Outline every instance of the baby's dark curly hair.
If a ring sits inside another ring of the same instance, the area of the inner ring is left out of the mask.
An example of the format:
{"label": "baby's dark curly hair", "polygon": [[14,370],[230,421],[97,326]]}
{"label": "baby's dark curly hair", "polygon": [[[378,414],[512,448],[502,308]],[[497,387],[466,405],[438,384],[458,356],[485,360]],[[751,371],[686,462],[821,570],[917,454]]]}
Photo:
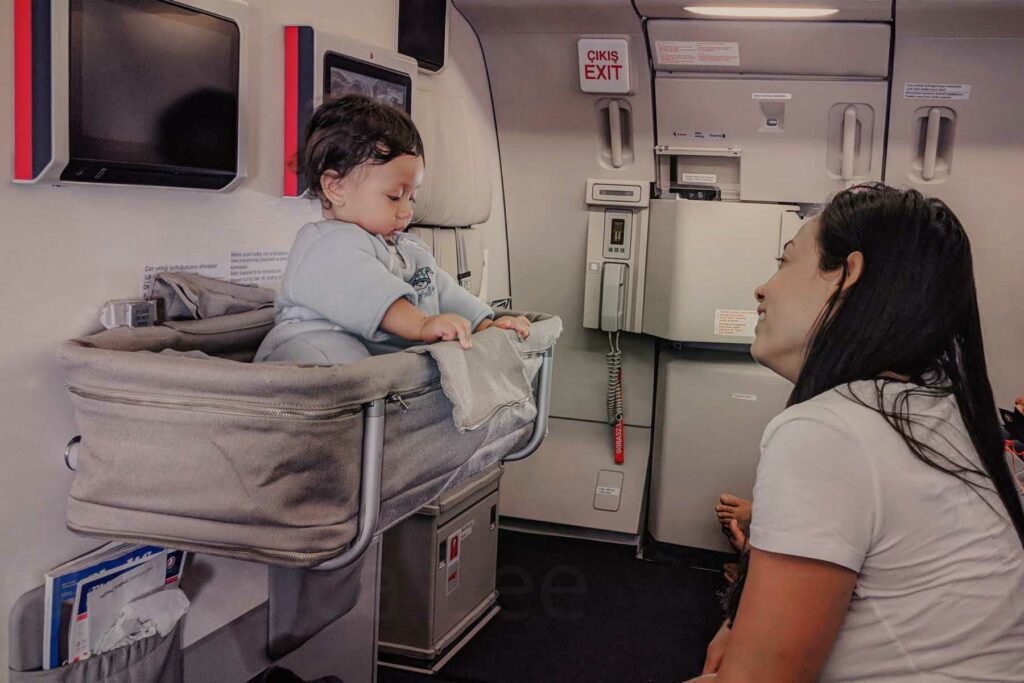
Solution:
{"label": "baby's dark curly hair", "polygon": [[422,140],[412,120],[405,112],[362,95],[347,95],[323,102],[313,113],[306,128],[305,144],[298,155],[298,172],[308,180],[308,195],[319,199],[326,208],[330,205],[324,194],[321,179],[322,173],[332,170],[343,178],[362,163],[383,164],[402,155],[424,156]]}

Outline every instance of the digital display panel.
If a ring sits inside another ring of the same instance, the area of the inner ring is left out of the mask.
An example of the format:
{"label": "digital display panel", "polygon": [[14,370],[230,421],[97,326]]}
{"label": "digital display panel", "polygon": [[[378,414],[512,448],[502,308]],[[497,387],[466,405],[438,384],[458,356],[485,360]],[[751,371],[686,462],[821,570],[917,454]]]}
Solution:
{"label": "digital display panel", "polygon": [[326,96],[335,97],[351,94],[362,94],[411,114],[411,78],[406,74],[328,51],[325,55],[324,74],[324,88]]}
{"label": "digital display panel", "polygon": [[70,49],[69,138],[71,162],[62,176],[66,179],[135,184],[177,185],[212,188],[225,186],[237,172],[238,138],[240,31],[233,21],[178,4],[161,0],[70,0]]}
{"label": "digital display panel", "polygon": [[415,58],[420,67],[432,71],[438,71],[444,66],[447,19],[447,0],[399,0],[398,51],[403,54]]}
{"label": "digital display panel", "polygon": [[625,219],[613,218],[611,222],[611,228],[610,243],[614,246],[620,246],[624,245],[625,235]]}

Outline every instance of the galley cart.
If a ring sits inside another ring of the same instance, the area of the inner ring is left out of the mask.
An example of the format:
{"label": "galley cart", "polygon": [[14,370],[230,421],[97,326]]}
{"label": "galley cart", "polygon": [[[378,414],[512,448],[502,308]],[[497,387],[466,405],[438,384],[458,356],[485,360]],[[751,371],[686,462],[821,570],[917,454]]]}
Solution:
{"label": "galley cart", "polygon": [[381,601],[378,644],[381,664],[434,672],[440,670],[498,611],[496,585],[500,466],[494,465],[436,500],[384,534],[381,573]]}

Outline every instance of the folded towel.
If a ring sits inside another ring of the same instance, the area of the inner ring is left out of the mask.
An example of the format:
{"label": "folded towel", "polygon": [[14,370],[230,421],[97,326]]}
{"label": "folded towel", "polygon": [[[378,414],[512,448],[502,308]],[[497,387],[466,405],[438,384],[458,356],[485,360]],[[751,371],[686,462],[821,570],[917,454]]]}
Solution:
{"label": "folded towel", "polygon": [[532,398],[532,386],[526,375],[523,360],[512,339],[516,333],[496,328],[490,328],[472,337],[473,347],[464,350],[457,342],[444,342],[409,348],[407,352],[430,355],[437,364],[440,372],[442,390],[453,405],[453,422],[460,433],[477,429],[488,421],[502,408],[520,405]]}
{"label": "folded towel", "polygon": [[155,275],[151,298],[164,301],[164,320],[202,319],[231,314],[246,312],[274,305],[275,295],[273,290],[250,285],[239,284],[190,273],[166,272]]}

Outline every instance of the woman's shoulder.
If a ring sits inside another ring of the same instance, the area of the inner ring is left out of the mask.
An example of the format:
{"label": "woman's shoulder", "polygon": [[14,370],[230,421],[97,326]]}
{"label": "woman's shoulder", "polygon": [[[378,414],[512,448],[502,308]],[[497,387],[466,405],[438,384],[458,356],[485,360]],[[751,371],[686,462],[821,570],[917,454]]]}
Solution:
{"label": "woman's shoulder", "polygon": [[763,443],[767,443],[769,439],[781,429],[801,423],[812,423],[855,438],[865,433],[864,429],[870,429],[878,426],[879,422],[884,423],[884,418],[871,407],[877,400],[877,391],[875,383],[871,381],[859,381],[833,388],[805,401],[788,407],[771,421],[765,429]]}

